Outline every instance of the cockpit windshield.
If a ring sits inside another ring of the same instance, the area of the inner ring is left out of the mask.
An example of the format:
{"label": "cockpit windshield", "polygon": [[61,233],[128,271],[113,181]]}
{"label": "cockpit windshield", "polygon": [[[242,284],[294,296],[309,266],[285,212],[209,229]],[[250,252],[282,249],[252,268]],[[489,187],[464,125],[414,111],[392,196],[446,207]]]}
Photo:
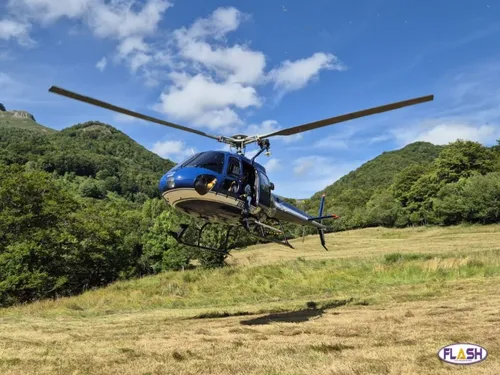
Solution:
{"label": "cockpit windshield", "polygon": [[214,171],[214,172],[222,174],[224,162],[224,153],[220,152],[211,151],[207,152],[203,152],[183,163],[182,167],[196,167],[205,168]]}

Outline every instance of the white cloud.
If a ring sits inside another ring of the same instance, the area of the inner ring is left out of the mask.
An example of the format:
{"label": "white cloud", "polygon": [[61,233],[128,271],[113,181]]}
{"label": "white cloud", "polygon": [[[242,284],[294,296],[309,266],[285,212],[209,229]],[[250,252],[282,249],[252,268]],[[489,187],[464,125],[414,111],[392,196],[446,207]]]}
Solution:
{"label": "white cloud", "polygon": [[10,96],[16,96],[22,94],[22,88],[26,87],[15,80],[9,75],[0,71],[0,91],[3,100],[7,99]]}
{"label": "white cloud", "polygon": [[253,87],[246,87],[237,83],[229,84],[219,83],[201,74],[198,74],[188,79],[185,75],[183,80],[177,79],[176,85],[171,87],[165,92],[161,94],[160,101],[155,107],[156,110],[172,116],[176,119],[192,121],[196,125],[203,125],[211,129],[216,129],[230,125],[237,125],[241,124],[240,118],[231,107],[244,109],[253,106],[260,106],[261,103],[256,91]]}
{"label": "white cloud", "polygon": [[290,166],[291,171],[283,177],[276,179],[276,193],[283,196],[294,198],[307,198],[318,191],[333,183],[340,178],[361,165],[360,161],[345,162],[331,158],[315,155],[310,156],[301,157],[293,161]]}
{"label": "white cloud", "polygon": [[282,127],[278,126],[278,122],[274,120],[266,120],[259,124],[252,124],[247,127],[246,132],[247,135],[262,135],[277,131],[281,129],[281,128]]}
{"label": "white cloud", "polygon": [[246,17],[239,11],[233,7],[216,9],[209,17],[196,20],[190,28],[183,27],[173,32],[179,51],[179,55],[192,62],[201,64],[205,68],[213,71],[217,77],[231,83],[249,84],[257,82],[262,79],[266,62],[264,53],[258,51],[254,51],[244,45],[236,45],[229,47],[224,44],[213,46],[207,40],[214,39],[219,42],[228,33],[236,30]]}
{"label": "white cloud", "polygon": [[181,39],[186,39],[190,40],[203,39],[207,37],[212,37],[218,39],[222,38],[228,33],[237,29],[242,21],[243,15],[240,11],[233,7],[223,7],[216,9],[208,18],[200,18],[195,21],[190,28],[181,28],[176,31],[176,36]]}
{"label": "white cloud", "polygon": [[132,123],[140,121],[142,122],[141,126],[146,126],[150,123],[146,122],[144,122],[134,117],[130,116],[121,113],[117,113],[113,115],[113,119],[117,122],[126,124],[128,123]]}
{"label": "white cloud", "polygon": [[155,32],[163,14],[171,5],[167,0],[148,0],[139,12],[132,11],[132,6],[135,5],[133,1],[121,2],[116,1],[109,4],[98,1],[90,14],[89,25],[95,34],[100,37],[111,38],[122,40],[129,37],[146,36],[151,35]]}
{"label": "white cloud", "polygon": [[272,69],[267,78],[274,82],[276,88],[284,92],[292,91],[300,89],[307,85],[311,80],[316,78],[320,71],[324,69],[331,70],[345,70],[344,66],[339,61],[337,57],[331,54],[319,53],[315,53],[311,57],[297,60],[292,62],[288,60],[284,62],[278,68]]}
{"label": "white cloud", "polygon": [[315,165],[321,164],[325,166],[328,159],[323,157],[317,156],[309,156],[307,157],[302,157],[294,161],[295,166],[293,171],[296,176],[300,176],[308,174],[314,169]]}
{"label": "white cloud", "polygon": [[325,138],[324,138],[315,143],[315,147],[329,149],[347,149],[349,148],[348,141],[347,139],[340,139],[336,136],[330,136]]}
{"label": "white cloud", "polygon": [[385,141],[390,140],[392,137],[386,134],[381,134],[383,135],[377,136],[370,138],[368,142],[371,144]]}
{"label": "white cloud", "polygon": [[[169,78],[173,84],[161,94],[160,100],[155,109],[179,121],[188,121],[196,126],[209,128],[213,131],[234,131],[245,125],[239,112],[253,108],[259,108],[265,100],[257,93],[257,86],[271,82],[265,71],[267,57],[260,51],[255,51],[245,45],[228,46],[225,38],[227,34],[236,30],[248,16],[232,7],[217,9],[208,17],[195,20],[191,26],[178,29],[173,32],[174,40],[170,47],[169,53],[164,53],[161,58],[154,58],[156,62],[167,58],[169,67],[174,67],[174,71],[169,74]],[[309,59],[292,63],[288,62],[281,68],[274,72],[277,80],[282,84],[283,79],[293,80],[294,89],[304,86],[322,68],[334,69],[337,64],[335,56],[320,53],[314,55]],[[301,135],[294,137],[285,137],[287,142],[299,139]],[[303,77],[297,78],[292,75],[296,70]],[[261,124],[261,128],[270,124]],[[289,73],[290,66],[293,71]]]}
{"label": "white cloud", "polygon": [[[29,21],[31,23],[38,23],[46,27],[62,18],[79,19],[85,22],[94,35],[101,38],[107,38],[119,41],[118,52],[118,57],[125,60],[133,72],[150,61],[151,57],[147,55],[138,46],[145,37],[153,36],[157,30],[163,14],[172,5],[166,0],[149,0],[142,2],[131,0],[113,0],[109,2],[102,0],[67,0],[63,1],[43,0],[9,0],[9,8],[12,14],[20,19]],[[17,40],[26,40],[28,28],[32,25],[26,24],[23,30],[19,29],[18,33],[24,30],[26,37]],[[138,5],[142,5],[138,11]]]}
{"label": "white cloud", "polygon": [[265,166],[266,172],[270,173],[276,171],[280,170],[282,168],[282,164],[280,159],[272,159],[263,165]]}
{"label": "white cloud", "polygon": [[159,141],[154,144],[151,151],[162,157],[178,162],[182,161],[196,152],[196,148],[189,147],[182,141],[167,141],[161,142]]}
{"label": "white cloud", "polygon": [[[266,120],[259,124],[252,124],[247,127],[245,131],[247,135],[263,135],[271,133],[283,129],[278,123],[277,121],[273,120]],[[291,143],[296,141],[302,139],[303,135],[300,133],[295,135],[287,136],[277,136],[271,139],[281,140],[285,143]]]}
{"label": "white cloud", "polygon": [[81,17],[90,9],[96,5],[98,1],[92,0],[67,0],[63,1],[43,0],[9,0],[9,7],[14,14],[20,14],[30,19],[35,19],[41,22],[42,24],[47,25],[63,17],[66,17],[72,19]]}
{"label": "white cloud", "polygon": [[245,152],[245,157],[249,159],[251,159],[261,150],[257,149],[252,149],[254,150],[249,150]]}
{"label": "white cloud", "polygon": [[106,57],[102,57],[96,64],[96,68],[100,70],[101,72],[104,71],[105,68],[107,64],[107,60]]}
{"label": "white cloud", "polygon": [[225,80],[229,83],[233,83],[250,84],[257,83],[262,80],[266,63],[264,53],[250,50],[247,46],[236,45],[228,48],[214,48],[205,42],[190,41],[181,46],[180,54],[185,58],[202,64],[207,68],[213,70],[217,76]]}
{"label": "white cloud", "polygon": [[[395,121],[400,125],[388,130],[379,136],[384,140],[390,137],[401,147],[416,141],[425,141],[442,145],[461,139],[475,141],[487,145],[495,144],[500,135],[500,108],[498,104],[500,100],[500,65],[494,60],[467,67],[461,66],[458,71],[448,72],[438,84],[436,96],[439,100],[439,107],[426,116],[411,116],[415,120],[409,121],[401,115],[395,114]],[[417,109],[424,111],[425,106]]]}
{"label": "white cloud", "polygon": [[45,0],[9,0],[9,7],[12,13],[30,20],[40,22],[44,27],[62,18],[77,19],[82,18],[96,36],[117,39],[123,39],[134,36],[144,36],[154,34],[164,11],[172,5],[166,0],[147,0],[139,11],[132,10],[133,7],[137,8],[137,2],[133,1],[114,0],[109,2],[102,0],[67,0],[63,1]]}
{"label": "white cloud", "polygon": [[408,129],[403,131],[399,130],[392,133],[401,146],[418,141],[424,141],[439,145],[444,145],[459,139],[468,140],[483,143],[488,143],[500,137],[500,130],[497,126],[483,125],[476,125],[456,123],[439,123],[428,125],[424,124],[415,129]]}
{"label": "white cloud", "polygon": [[[265,100],[258,92],[258,87],[274,83],[281,97],[287,91],[300,89],[316,78],[321,70],[342,70],[342,65],[334,55],[321,52],[297,61],[286,61],[278,67],[267,72],[265,54],[242,43],[228,45],[227,34],[237,31],[242,23],[249,19],[249,15],[233,7],[219,7],[207,16],[193,21],[190,25],[171,31],[160,30],[159,26],[165,13],[172,5],[169,0],[9,0],[9,16],[17,24],[9,24],[9,38],[15,37],[18,41],[27,40],[30,27],[35,24],[47,27],[63,18],[75,21],[87,27],[95,37],[116,41],[114,61],[126,65],[131,73],[144,79],[144,83],[149,86],[165,85],[166,89],[160,94],[154,109],[180,122],[187,122],[196,127],[204,127],[216,132],[240,132],[246,125],[244,119],[245,111],[261,107]],[[107,67],[107,59],[103,59],[95,66],[102,71]],[[300,139],[301,135],[290,137],[280,137],[287,143]]]}
{"label": "white cloud", "polygon": [[0,39],[7,40],[16,40],[20,44],[26,47],[34,46],[35,42],[29,37],[30,24],[24,23],[9,19],[2,19],[0,22]]}

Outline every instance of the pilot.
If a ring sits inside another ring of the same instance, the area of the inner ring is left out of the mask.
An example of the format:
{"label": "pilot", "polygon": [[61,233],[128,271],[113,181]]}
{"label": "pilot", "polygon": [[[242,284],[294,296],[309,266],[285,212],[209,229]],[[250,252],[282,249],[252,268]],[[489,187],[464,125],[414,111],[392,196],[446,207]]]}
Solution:
{"label": "pilot", "polygon": [[240,183],[239,185],[238,181],[234,180],[235,181],[232,181],[229,188],[229,192],[236,194],[239,192],[240,188]]}

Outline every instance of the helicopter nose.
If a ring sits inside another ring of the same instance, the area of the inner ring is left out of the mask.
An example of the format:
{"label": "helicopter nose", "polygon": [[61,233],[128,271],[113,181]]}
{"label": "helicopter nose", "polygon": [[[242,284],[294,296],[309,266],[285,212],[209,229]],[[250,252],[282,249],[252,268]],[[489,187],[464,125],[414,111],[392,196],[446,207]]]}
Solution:
{"label": "helicopter nose", "polygon": [[159,186],[161,194],[168,190],[172,189],[176,186],[175,179],[175,175],[171,173],[167,173],[161,178]]}

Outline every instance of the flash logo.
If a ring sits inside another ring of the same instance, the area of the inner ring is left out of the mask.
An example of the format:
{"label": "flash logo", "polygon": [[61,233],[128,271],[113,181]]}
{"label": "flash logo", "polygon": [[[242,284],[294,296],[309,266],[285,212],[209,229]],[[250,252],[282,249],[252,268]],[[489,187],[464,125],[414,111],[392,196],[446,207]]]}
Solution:
{"label": "flash logo", "polygon": [[472,344],[463,343],[459,344],[455,344],[444,347],[440,349],[438,353],[438,357],[443,361],[448,363],[457,364],[471,364],[480,362],[486,359],[488,354],[486,349],[478,345]]}

